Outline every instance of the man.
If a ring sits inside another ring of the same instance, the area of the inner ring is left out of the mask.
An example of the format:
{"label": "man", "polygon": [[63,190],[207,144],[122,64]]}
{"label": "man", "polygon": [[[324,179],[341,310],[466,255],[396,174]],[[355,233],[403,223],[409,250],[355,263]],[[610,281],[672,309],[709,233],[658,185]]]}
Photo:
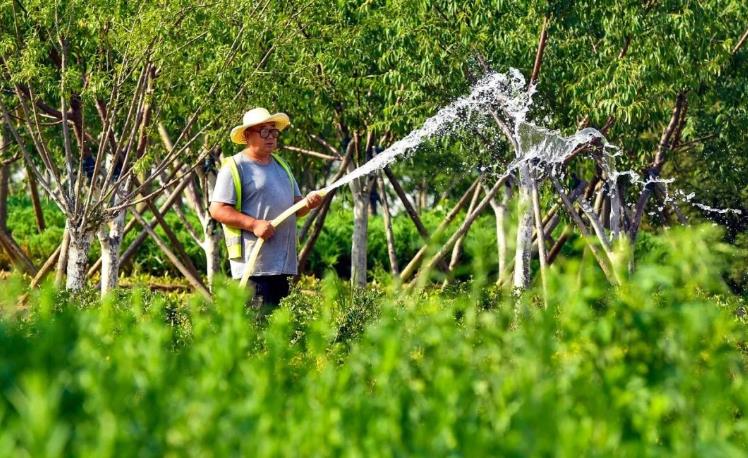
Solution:
{"label": "man", "polygon": [[[285,113],[270,114],[265,108],[256,108],[244,114],[243,123],[231,130],[231,141],[245,145],[244,150],[225,161],[217,176],[209,210],[212,217],[223,225],[227,236],[227,245],[231,243],[229,233],[236,233],[237,251],[229,247],[232,278],[241,279],[254,243],[259,237],[265,240],[250,280],[255,292],[252,304],[266,313],[276,306],[289,292],[289,277],[297,274],[296,231],[296,216],[302,217],[322,202],[322,197],[313,192],[306,197],[307,205],[276,228],[269,222],[302,198],[297,184],[285,162],[271,154],[277,148],[277,137],[291,122]],[[238,184],[241,191],[238,197],[236,190]]]}

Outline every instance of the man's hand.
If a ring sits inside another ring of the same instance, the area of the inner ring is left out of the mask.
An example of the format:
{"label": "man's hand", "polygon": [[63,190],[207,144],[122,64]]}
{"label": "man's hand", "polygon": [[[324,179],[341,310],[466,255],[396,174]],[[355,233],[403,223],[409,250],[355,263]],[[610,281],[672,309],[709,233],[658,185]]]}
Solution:
{"label": "man's hand", "polygon": [[307,206],[309,209],[313,209],[318,207],[322,202],[323,201],[323,197],[315,191],[311,191],[306,197]]}
{"label": "man's hand", "polygon": [[274,235],[275,229],[269,221],[265,220],[255,219],[252,225],[249,229],[256,237],[266,240],[270,238]]}

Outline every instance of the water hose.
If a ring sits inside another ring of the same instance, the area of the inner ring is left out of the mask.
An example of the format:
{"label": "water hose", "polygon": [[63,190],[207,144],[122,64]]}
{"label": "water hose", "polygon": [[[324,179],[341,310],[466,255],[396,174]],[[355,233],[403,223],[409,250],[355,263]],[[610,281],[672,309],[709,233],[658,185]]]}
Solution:
{"label": "water hose", "polygon": [[[250,276],[251,276],[254,271],[256,262],[265,240],[262,238],[258,237],[254,245],[240,282],[241,287],[246,287]],[[270,221],[270,223],[275,229],[286,220],[290,216],[294,214],[303,207],[307,205],[307,199],[304,198],[287,209],[277,217]],[[314,192],[321,197],[324,197],[329,191],[328,187]]]}

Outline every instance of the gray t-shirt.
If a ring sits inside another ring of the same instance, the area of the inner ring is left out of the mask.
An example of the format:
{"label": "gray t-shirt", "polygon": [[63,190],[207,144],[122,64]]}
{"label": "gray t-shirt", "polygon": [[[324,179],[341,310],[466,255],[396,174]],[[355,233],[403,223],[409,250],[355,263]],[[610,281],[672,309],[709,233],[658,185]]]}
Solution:
{"label": "gray t-shirt", "polygon": [[[238,167],[242,185],[242,212],[256,219],[271,220],[278,216],[293,204],[295,196],[301,196],[297,183],[293,180],[293,190],[285,169],[273,158],[269,164],[261,164],[239,153],[232,157]],[[295,275],[297,271],[296,232],[296,217],[292,215],[276,228],[273,236],[265,241],[257,259],[253,275],[275,275],[284,274]],[[225,165],[219,171],[211,201],[234,205],[237,198],[230,169]],[[236,279],[241,278],[247,261],[257,238],[252,232],[242,230],[243,260],[230,260],[232,277]]]}

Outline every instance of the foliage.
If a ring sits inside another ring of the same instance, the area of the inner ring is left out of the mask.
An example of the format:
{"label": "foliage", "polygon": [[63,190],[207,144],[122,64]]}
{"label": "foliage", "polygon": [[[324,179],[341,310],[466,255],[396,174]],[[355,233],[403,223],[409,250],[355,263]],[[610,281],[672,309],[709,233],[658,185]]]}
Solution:
{"label": "foliage", "polygon": [[486,296],[484,287],[460,294],[367,292],[351,294],[344,283],[330,277],[319,284],[307,281],[260,327],[244,305],[247,296],[230,283],[220,286],[211,305],[196,297],[167,296],[140,291],[116,292],[100,301],[95,293],[73,296],[47,288],[31,293],[28,309],[15,310],[15,297],[25,288],[17,279],[5,280],[0,336],[0,365],[0,455],[88,455],[298,455],[433,456],[557,455],[570,456],[594,452],[604,455],[741,455],[748,445],[746,322],[734,313],[746,304],[726,294],[719,273],[724,267],[713,230],[674,231],[652,242],[658,247],[641,260],[636,273],[617,289],[604,287],[590,261],[572,261],[550,271],[550,308],[543,310],[533,292],[517,299],[499,294]]}

